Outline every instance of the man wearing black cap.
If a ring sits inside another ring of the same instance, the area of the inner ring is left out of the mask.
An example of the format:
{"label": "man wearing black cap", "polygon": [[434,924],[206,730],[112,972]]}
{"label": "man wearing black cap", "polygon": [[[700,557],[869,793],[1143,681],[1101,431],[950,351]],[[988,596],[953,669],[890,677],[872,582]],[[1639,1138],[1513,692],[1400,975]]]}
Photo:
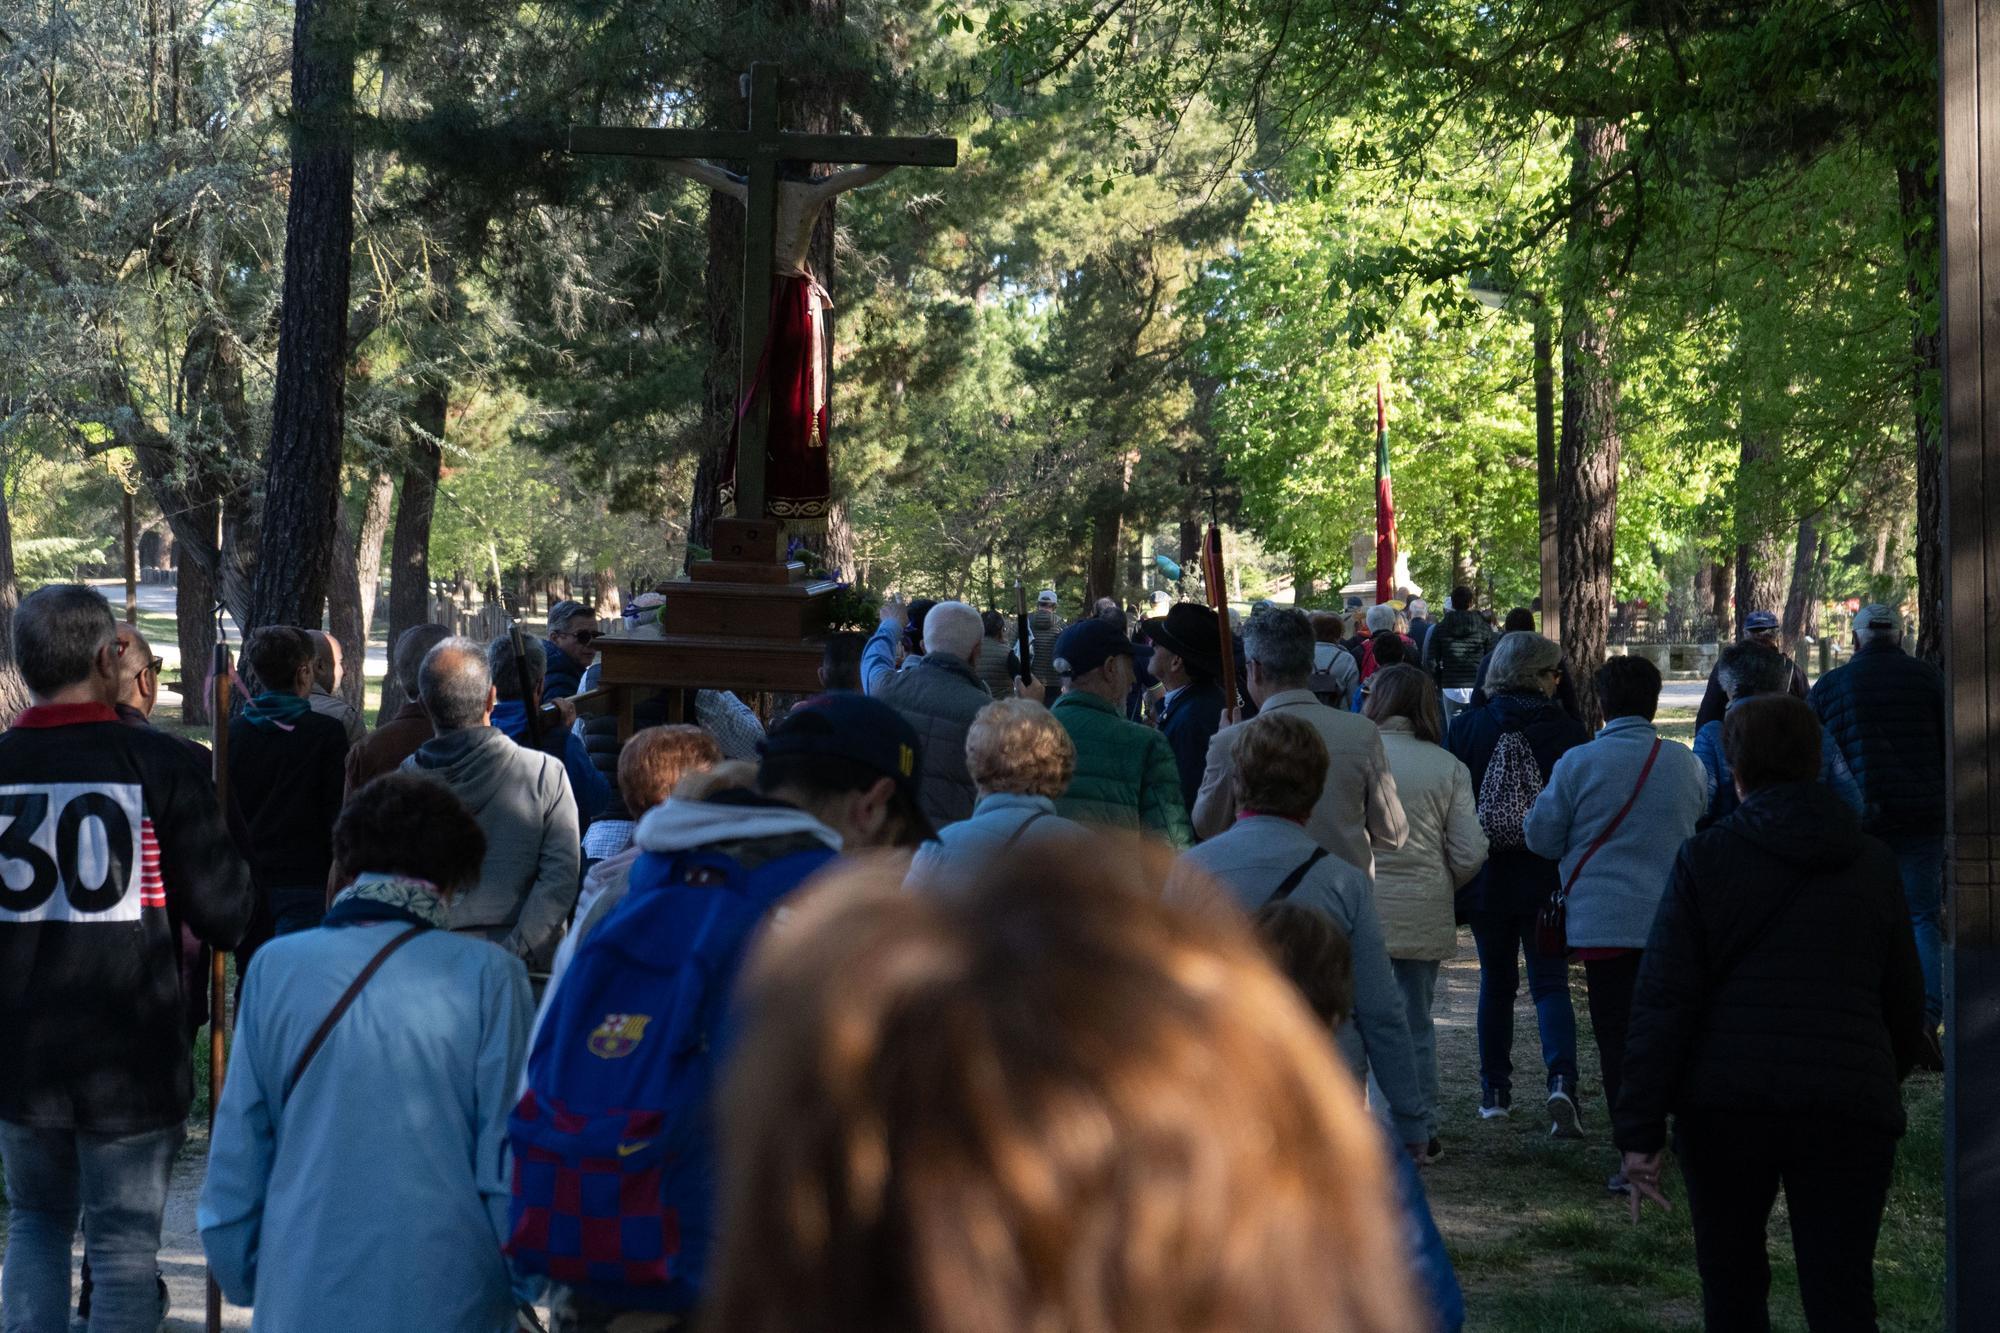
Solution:
{"label": "man wearing black cap", "polygon": [[[643,851],[632,867],[625,901],[603,918],[544,1002],[527,1073],[528,1096],[543,1102],[568,1102],[562,1062],[549,1054],[559,1045],[582,1047],[610,1027],[637,1044],[651,1031],[727,1035],[734,1027],[727,1007],[744,950],[733,947],[696,967],[702,937],[733,928],[748,939],[718,895],[762,903],[779,913],[788,897],[842,852],[885,846],[914,846],[934,835],[919,806],[920,742],[914,730],[889,705],[861,695],[835,692],[805,701],[773,727],[763,745],[755,790],[723,790],[698,801],[674,797],[641,818],[634,841]],[[678,1220],[678,1245],[668,1285],[623,1289],[613,1280],[584,1290],[558,1285],[552,1294],[552,1328],[569,1333],[600,1333],[613,1327],[668,1328],[699,1306],[707,1285],[709,1252],[716,1238],[711,1183],[714,1127],[703,1110],[683,1110],[695,1120],[683,1124],[669,1107],[664,1133],[674,1144],[675,1169],[662,1189]],[[608,1015],[587,1002],[595,987],[634,999],[650,990],[645,1008]],[[644,957],[647,971],[613,978],[605,960],[622,955]],[[657,1260],[658,1228],[651,1252],[601,1256],[589,1266],[593,1274],[616,1270],[610,1259]],[[719,1042],[675,1058],[723,1065],[728,1048]],[[515,1188],[532,1207],[535,1199],[517,1176]],[[555,1250],[546,1244],[538,1258],[545,1265]]]}
{"label": "man wearing black cap", "polygon": [[1177,849],[1191,845],[1193,836],[1173,750],[1161,733],[1127,720],[1122,711],[1134,678],[1133,647],[1119,626],[1093,618],[1068,627],[1055,642],[1053,665],[1065,688],[1051,710],[1068,732],[1076,750],[1075,775],[1067,792],[1057,803],[1058,813],[1081,822],[1147,830],[1165,838]]}
{"label": "man wearing black cap", "polygon": [[1921,1060],[1926,1069],[1944,1067],[1937,1029],[1943,1020],[1941,912],[1946,834],[1946,686],[1939,668],[1903,650],[1903,618],[1895,607],[1872,603],[1855,615],[1852,624],[1855,653],[1850,663],[1819,678],[1808,699],[1862,790],[1864,801],[1863,831],[1885,843],[1896,856],[1925,981],[1926,1047]]}
{"label": "man wearing black cap", "polygon": [[1179,773],[1185,807],[1191,812],[1203,772],[1208,744],[1221,725],[1225,700],[1219,682],[1219,631],[1215,610],[1191,601],[1173,605],[1164,617],[1143,621],[1143,630],[1155,645],[1150,669],[1166,691],[1158,725],[1171,747]]}
{"label": "man wearing black cap", "polygon": [[[1742,642],[1756,643],[1782,654],[1779,618],[1771,611],[1752,611],[1745,618]],[[1721,721],[1730,700],[1719,679],[1720,660],[1712,671],[1696,716],[1696,731],[1711,721]],[[1804,700],[1808,698],[1808,685],[1804,672],[1791,660],[1788,689],[1794,697]]]}

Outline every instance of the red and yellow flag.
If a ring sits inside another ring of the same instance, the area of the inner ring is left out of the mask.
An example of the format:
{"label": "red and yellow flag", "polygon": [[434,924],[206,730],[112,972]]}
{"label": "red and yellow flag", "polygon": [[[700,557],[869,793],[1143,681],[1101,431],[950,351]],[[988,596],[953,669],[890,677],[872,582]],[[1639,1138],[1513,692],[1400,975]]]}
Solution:
{"label": "red and yellow flag", "polygon": [[1377,380],[1377,420],[1378,424],[1376,458],[1377,484],[1376,549],[1376,599],[1378,603],[1388,603],[1396,593],[1393,585],[1398,552],[1390,459],[1387,446],[1385,394],[1382,382]]}

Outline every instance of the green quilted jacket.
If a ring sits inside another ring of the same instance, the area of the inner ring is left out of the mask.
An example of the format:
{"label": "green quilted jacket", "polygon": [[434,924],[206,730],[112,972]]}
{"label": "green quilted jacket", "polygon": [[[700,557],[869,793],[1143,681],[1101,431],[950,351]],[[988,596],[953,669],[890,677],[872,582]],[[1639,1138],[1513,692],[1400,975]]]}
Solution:
{"label": "green quilted jacket", "polygon": [[1114,705],[1093,695],[1071,692],[1058,697],[1050,709],[1074,742],[1077,757],[1073,780],[1057,804],[1059,814],[1081,822],[1124,828],[1142,828],[1163,837],[1178,850],[1192,845],[1193,835],[1172,750],[1165,737],[1153,729],[1128,721]]}

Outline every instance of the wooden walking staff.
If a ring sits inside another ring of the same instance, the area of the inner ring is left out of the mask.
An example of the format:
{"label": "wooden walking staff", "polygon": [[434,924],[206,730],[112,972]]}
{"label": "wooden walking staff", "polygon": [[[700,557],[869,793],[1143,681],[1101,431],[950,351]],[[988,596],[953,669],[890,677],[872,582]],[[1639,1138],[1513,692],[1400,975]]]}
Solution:
{"label": "wooden walking staff", "polygon": [[1230,626],[1224,571],[1221,529],[1213,522],[1207,530],[1202,553],[1203,573],[1209,604],[1216,611],[1219,633],[1221,678],[1225,699],[1225,724],[1235,723],[1238,713],[1238,685],[1233,635]]}
{"label": "wooden walking staff", "polygon": [[[211,714],[212,772],[223,822],[228,824],[228,729],[233,671],[219,616],[209,682]],[[226,975],[227,954],[219,948],[212,950],[210,974],[210,1052],[208,1130],[213,1143],[217,1111],[226,1073],[226,1035],[228,1028],[228,991]],[[212,1272],[206,1276],[206,1333],[220,1333],[222,1322],[222,1298]]]}

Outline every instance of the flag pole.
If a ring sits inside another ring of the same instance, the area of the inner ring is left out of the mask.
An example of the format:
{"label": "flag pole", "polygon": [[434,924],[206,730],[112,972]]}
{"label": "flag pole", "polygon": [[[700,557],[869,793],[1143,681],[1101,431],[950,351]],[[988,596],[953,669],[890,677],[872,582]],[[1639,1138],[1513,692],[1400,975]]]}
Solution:
{"label": "flag pole", "polygon": [[1395,572],[1398,553],[1391,471],[1386,432],[1386,400],[1383,382],[1378,378],[1376,387],[1377,425],[1376,448],[1376,490],[1377,494],[1376,539],[1376,600],[1379,605],[1393,601]]}

